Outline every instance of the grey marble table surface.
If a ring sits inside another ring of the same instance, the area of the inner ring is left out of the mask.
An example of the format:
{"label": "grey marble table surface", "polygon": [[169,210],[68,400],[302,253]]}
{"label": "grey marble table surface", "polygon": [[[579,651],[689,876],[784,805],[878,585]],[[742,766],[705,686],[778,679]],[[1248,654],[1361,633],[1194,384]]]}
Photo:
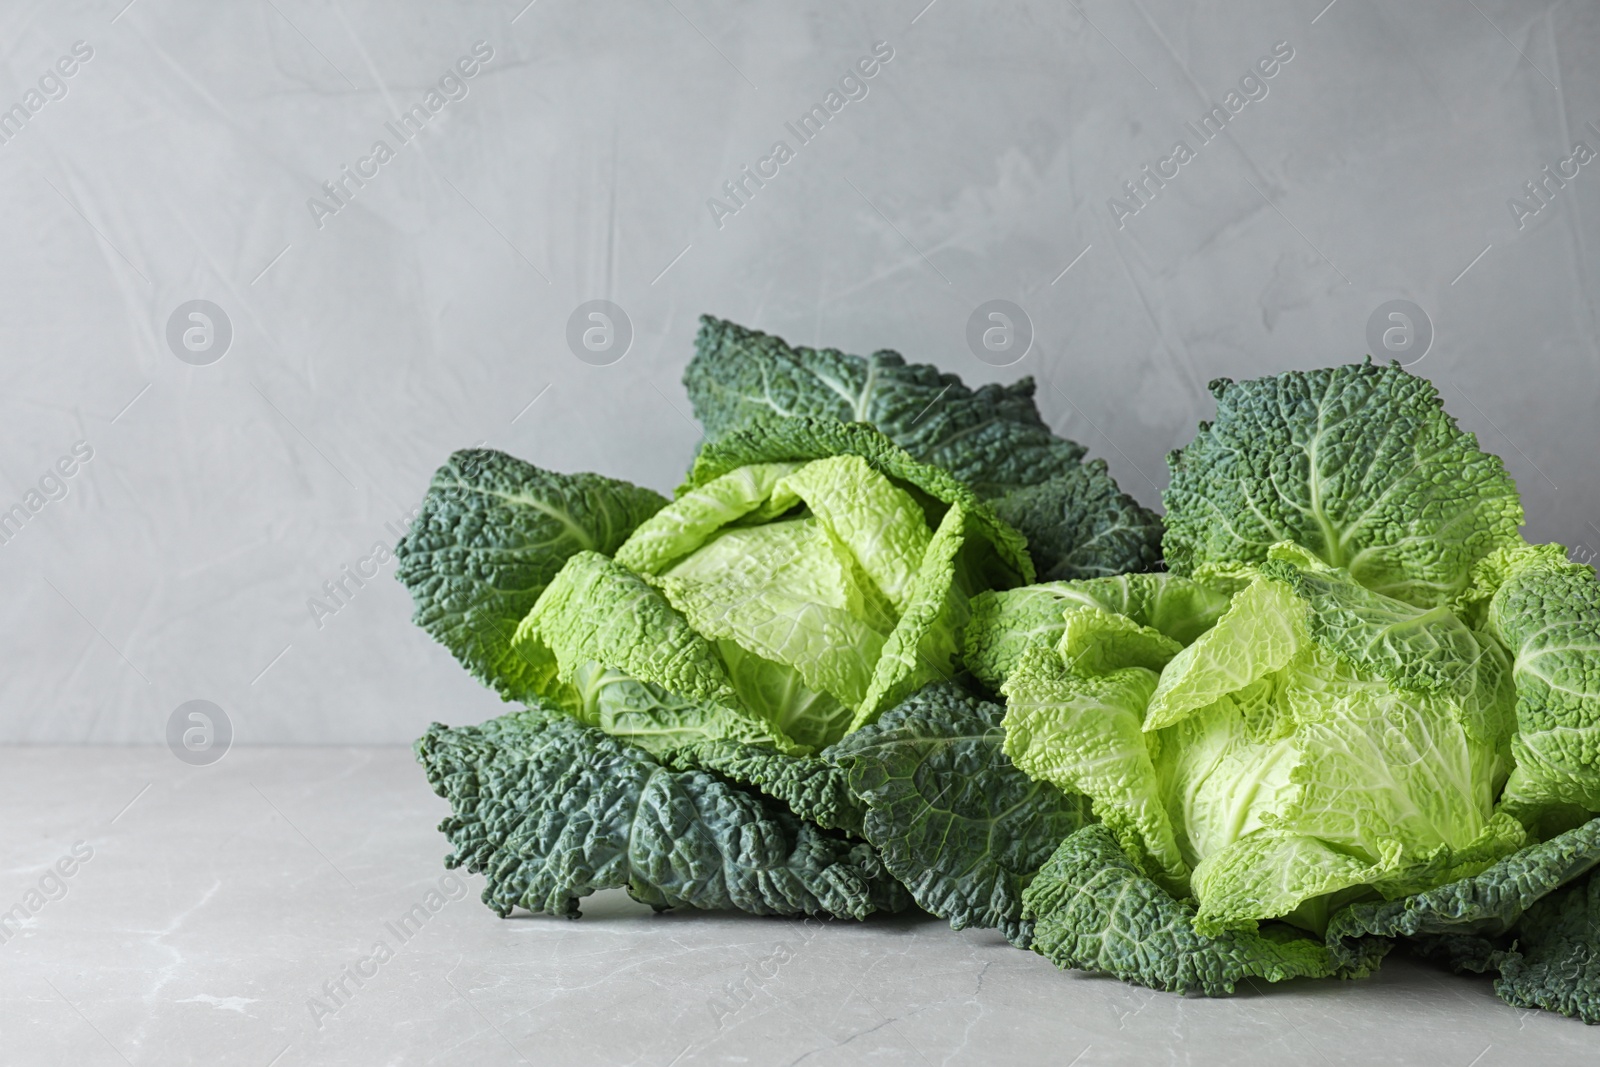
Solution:
{"label": "grey marble table surface", "polygon": [[1040,957],[1011,948],[993,931],[953,932],[932,918],[830,924],[689,913],[654,914],[614,891],[591,898],[580,921],[524,917],[500,920],[477,901],[482,879],[444,870],[445,841],[433,828],[446,810],[403,748],[237,748],[212,767],[187,767],[159,748],[11,748],[0,750],[0,809],[7,813],[0,906],[27,919],[0,927],[0,1061],[13,1064],[295,1066],[313,1064],[744,1064],[1179,1063],[1423,1063],[1451,1067],[1595,1061],[1600,1031],[1561,1017],[1503,1006],[1487,981],[1452,977],[1397,957],[1364,983],[1298,982],[1218,1000],[1184,998],[1056,970]]}

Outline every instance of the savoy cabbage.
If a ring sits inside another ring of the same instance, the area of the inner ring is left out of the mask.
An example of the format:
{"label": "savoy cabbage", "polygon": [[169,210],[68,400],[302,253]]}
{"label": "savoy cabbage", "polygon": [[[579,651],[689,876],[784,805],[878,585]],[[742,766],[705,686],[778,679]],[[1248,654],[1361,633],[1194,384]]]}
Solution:
{"label": "savoy cabbage", "polygon": [[742,430],[705,449],[676,499],[637,526],[611,557],[591,550],[571,556],[518,626],[512,648],[526,662],[547,663],[539,695],[589,723],[657,752],[711,739],[758,743],[795,756],[815,751],[869,722],[926,683],[950,677],[960,666],[958,640],[971,594],[1033,577],[1024,542],[972,492],[943,471],[917,462],[870,427],[812,420],[786,420],[779,425]]}
{"label": "savoy cabbage", "polygon": [[[656,880],[650,857],[607,856],[594,817],[620,801],[607,779],[648,767],[653,780],[730,803],[781,814],[803,874],[850,840],[903,883],[921,905],[957,925],[994,926],[1025,943],[1020,892],[1061,837],[1088,819],[1088,800],[1024,776],[1001,751],[1003,709],[958,684],[972,596],[1034,581],[1036,552],[1002,516],[1008,506],[1048,522],[1040,543],[1056,574],[1108,574],[1153,563],[1160,522],[1118,493],[1100,465],[1082,465],[1082,447],[1051,435],[1033,408],[1031,383],[969,391],[954,378],[911,367],[898,379],[886,355],[849,410],[793,404],[705,416],[710,436],[673,498],[595,474],[560,475],[486,449],[459,453],[436,475],[418,520],[398,547],[399,576],[416,599],[416,621],[502,696],[530,707],[482,727],[436,728],[418,746],[432,780],[456,811],[444,826],[462,860],[490,873],[487,903],[561,912],[590,889],[613,884],[663,904],[784,911],[759,892],[701,896]],[[728,378],[771,370],[760,345],[726,348],[716,357]],[[859,892],[846,897],[819,895],[798,909],[865,915]],[[606,772],[558,774],[561,761]],[[741,344],[761,338],[722,324]],[[847,869],[871,872],[858,855]]]}
{"label": "savoy cabbage", "polygon": [[421,624],[476,677],[524,708],[479,726],[433,727],[416,745],[430,783],[449,803],[450,864],[484,873],[489,906],[571,916],[584,895],[615,886],[652,905],[859,918],[918,906],[959,928],[988,926],[1055,963],[1172,991],[1224,996],[1243,981],[1367,976],[1398,943],[1458,970],[1493,973],[1503,999],[1600,1021],[1600,581],[1556,546],[1524,542],[1520,501],[1506,467],[1450,419],[1431,384],[1395,366],[1353,365],[1212,385],[1218,413],[1171,462],[1165,525],[1039,418],[1031,381],[978,387],[886,351],[867,357],[789,346],[777,338],[707,317],[684,380],[706,438],[674,498],[596,474],[560,475],[486,449],[458,453],[441,469],[397,554]]}
{"label": "savoy cabbage", "polygon": [[1519,534],[1523,511],[1505,466],[1452,421],[1426,380],[1370,363],[1213,386],[1219,413],[1171,462],[1164,548],[1171,573],[998,590],[976,598],[967,638],[970,669],[1007,696],[1006,750],[1027,774],[1090,797],[1099,822],[1070,837],[1027,892],[1025,916],[1036,925],[1034,947],[1061,965],[1102,970],[1161,988],[1223,992],[1238,978],[1367,973],[1395,938],[1459,969],[1500,971],[1496,988],[1506,1000],[1600,1020],[1600,973],[1591,965],[1600,895],[1590,878],[1600,800],[1600,592],[1593,569],[1568,562],[1560,546],[1529,546]]}

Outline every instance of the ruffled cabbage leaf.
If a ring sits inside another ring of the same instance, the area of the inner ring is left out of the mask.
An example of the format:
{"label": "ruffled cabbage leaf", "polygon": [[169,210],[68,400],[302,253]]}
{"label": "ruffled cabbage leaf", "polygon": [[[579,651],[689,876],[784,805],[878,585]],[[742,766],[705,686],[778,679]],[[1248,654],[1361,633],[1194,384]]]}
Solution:
{"label": "ruffled cabbage leaf", "polygon": [[1380,940],[1362,942],[1355,958],[1336,956],[1322,941],[1283,924],[1268,924],[1257,930],[1221,932],[1212,937],[1195,932],[1193,905],[1175,898],[1148,877],[1124,853],[1108,827],[1090,824],[1067,838],[1051,856],[1024,894],[1024,914],[1034,925],[1032,948],[1060,968],[1106,973],[1129,982],[1170,992],[1221,996],[1233,993],[1237,984],[1258,978],[1272,983],[1298,977],[1363,977],[1375,970],[1388,945]]}
{"label": "ruffled cabbage leaf", "polygon": [[1600,810],[1600,586],[1591,567],[1566,562],[1558,555],[1548,553],[1515,571],[1499,588],[1489,604],[1488,625],[1510,651],[1510,671],[1516,691],[1516,733],[1510,743],[1515,762],[1501,805],[1531,826],[1570,825]]}
{"label": "ruffled cabbage leaf", "polygon": [[1077,581],[1045,582],[1011,589],[986,591],[973,598],[970,617],[963,633],[965,662],[969,671],[996,692],[1026,649],[1035,645],[1053,647],[1060,641],[1072,612],[1094,610],[1125,616],[1140,627],[1148,627],[1184,646],[1191,643],[1216,622],[1229,605],[1229,592],[1159,571]]}
{"label": "ruffled cabbage leaf", "polygon": [[1518,925],[1516,946],[1499,957],[1497,965],[1500,974],[1495,983],[1496,992],[1511,1006],[1543,1009],[1578,1018],[1591,1025],[1600,1024],[1600,880],[1591,874],[1583,881],[1535,903]]}
{"label": "ruffled cabbage leaf", "polygon": [[862,838],[866,809],[863,799],[852,790],[847,772],[825,758],[787,755],[761,745],[721,740],[703,741],[665,752],[661,764],[677,771],[701,770],[746,787],[752,788],[787,806],[796,815],[826,829],[840,830]]}
{"label": "ruffled cabbage leaf", "polygon": [[1022,918],[1022,891],[1061,840],[1090,819],[1086,798],[1031,779],[1003,754],[1002,708],[948,682],[927,686],[874,723],[848,735],[821,755],[846,773],[849,787],[865,806],[863,837],[876,847],[884,863],[926,911],[949,920],[953,928],[998,927],[1012,942],[1025,946],[1032,932]]}
{"label": "ruffled cabbage leaf", "polygon": [[735,909],[757,915],[861,917],[908,907],[909,900],[869,845],[826,832],[759,795],[699,770],[672,771],[635,746],[559,714],[535,708],[506,715],[479,726],[451,728],[435,723],[414,747],[431,785],[453,810],[439,825],[454,849],[445,864],[485,875],[484,902],[504,917],[518,906],[538,914],[577,916],[580,899],[601,889],[624,888],[635,899],[658,908]]}
{"label": "ruffled cabbage leaf", "polygon": [[566,475],[548,471],[495,450],[471,449],[455,452],[433,477],[418,514],[396,548],[398,578],[414,596],[415,622],[453,653],[469,672],[509,701],[536,697],[549,674],[549,663],[525,658],[512,649],[516,628],[569,557],[580,551],[614,552],[639,525],[668,502],[652,490],[592,473]]}
{"label": "ruffled cabbage leaf", "polygon": [[1497,550],[1519,545],[1523,511],[1515,486],[1499,457],[1480,451],[1475,436],[1461,430],[1443,408],[1435,386],[1397,366],[1376,366],[1368,362],[1235,383],[1225,378],[1211,382],[1218,412],[1189,445],[1168,455],[1172,478],[1163,496],[1166,511],[1165,560],[1174,573],[1186,576],[1205,563],[1258,563],[1278,542],[1293,541],[1330,566],[1347,570],[1358,584],[1420,608],[1446,604],[1469,587],[1475,565]]}
{"label": "ruffled cabbage leaf", "polygon": [[1509,855],[1477,875],[1399,900],[1351,905],[1333,916],[1327,932],[1329,949],[1341,960],[1355,960],[1369,953],[1376,940],[1406,938],[1423,954],[1461,971],[1499,971],[1495,991],[1512,1006],[1547,1009],[1600,1024],[1600,879],[1593,873],[1600,864],[1600,818],[1577,828]]}
{"label": "ruffled cabbage leaf", "polygon": [[884,349],[862,358],[831,349],[792,347],[779,338],[703,315],[694,358],[685,370],[684,383],[708,442],[772,419],[806,418],[870,424],[919,461],[944,469],[976,490],[1002,518],[1025,535],[1040,577],[1048,580],[1088,578],[1151,569],[1160,561],[1161,519],[1119,489],[1102,460],[1084,462],[1084,447],[1056,436],[1045,426],[1034,401],[1035,382],[1029,377],[1008,386],[989,384],[974,390],[931,365],[907,364],[899,354]]}

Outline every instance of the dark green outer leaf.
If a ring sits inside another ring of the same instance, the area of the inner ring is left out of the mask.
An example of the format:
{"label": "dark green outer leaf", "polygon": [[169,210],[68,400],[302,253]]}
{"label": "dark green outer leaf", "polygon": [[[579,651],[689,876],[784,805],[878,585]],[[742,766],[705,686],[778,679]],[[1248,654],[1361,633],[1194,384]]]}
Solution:
{"label": "dark green outer leaf", "polygon": [[872,424],[917,460],[942,468],[970,486],[1025,536],[1041,580],[1088,577],[1151,569],[1160,558],[1161,519],[1119,490],[1102,461],[1084,464],[1081,444],[1055,436],[1042,420],[1034,400],[1035,384],[1029,377],[1007,386],[988,384],[974,390],[930,365],[909,365],[895,352],[883,350],[864,358],[829,349],[793,348],[779,338],[703,315],[694,357],[683,378],[696,414],[712,442],[762,420],[816,418]]}
{"label": "dark green outer leaf", "polygon": [[1098,459],[1072,467],[1044,482],[1019,488],[991,499],[997,515],[1025,535],[1041,581],[1086,579],[1153,570],[1161,560],[1162,520],[1123,491],[1111,477],[1104,460]]}
{"label": "dark green outer leaf", "polygon": [[451,802],[453,813],[439,825],[456,850],[445,863],[487,875],[483,901],[503,916],[520,906],[536,913],[577,916],[579,899],[601,889],[625,887],[634,898],[660,908],[736,909],[760,915],[830,915],[855,918],[908,905],[904,892],[885,871],[871,847],[831,836],[760,797],[701,772],[678,773],[665,769],[642,750],[566,718],[534,710],[505,715],[480,727],[448,728],[436,723],[415,746],[434,791]]}
{"label": "dark green outer leaf", "polygon": [[675,771],[707,771],[744,786],[751,787],[787,805],[793,813],[826,829],[840,830],[861,837],[865,807],[850,789],[845,772],[821,758],[789,756],[761,746],[726,740],[701,742],[669,751],[662,757],[662,764]]}
{"label": "dark green outer leaf", "polygon": [[415,622],[446,647],[476,677],[508,699],[532,699],[550,666],[519,656],[511,645],[517,626],[570,555],[585,549],[612,554],[638,524],[664,506],[667,500],[652,490],[594,474],[565,475],[547,471],[498,451],[475,449],[456,452],[435,474],[419,514],[396,548],[398,578],[414,596]]}
{"label": "dark green outer leaf", "polygon": [[1514,484],[1499,458],[1487,453],[1445,413],[1433,384],[1395,366],[1376,366],[1369,362],[1236,383],[1223,378],[1211,383],[1218,402],[1215,422],[1202,425],[1192,444],[1168,456],[1173,475],[1166,493],[1165,559],[1174,572],[1186,576],[1202,563],[1263,562],[1272,543],[1292,540],[1334,567],[1347,567],[1360,584],[1417,606],[1445,604],[1469,585],[1474,564],[1497,549],[1518,545],[1523,512]]}
{"label": "dark green outer leaf", "polygon": [[1440,935],[1494,938],[1509,932],[1536,901],[1600,864],[1600,818],[1550,840],[1524,848],[1478,874],[1422,893],[1390,902],[1353,904],[1331,917],[1327,933],[1329,947],[1340,959],[1351,959],[1363,952],[1364,939]]}
{"label": "dark green outer leaf", "polygon": [[1591,873],[1584,881],[1546,897],[1532,906],[1519,924],[1516,947],[1499,962],[1500,975],[1494,989],[1506,1002],[1516,1007],[1541,1008],[1600,1025],[1600,878]]}
{"label": "dark green outer leaf", "polygon": [[1125,981],[1167,991],[1218,996],[1232,993],[1237,983],[1257,977],[1273,982],[1296,977],[1363,977],[1375,970],[1388,946],[1382,942],[1363,942],[1360,954],[1340,961],[1320,942],[1282,925],[1265,926],[1260,932],[1229,932],[1212,939],[1193,931],[1194,906],[1177,901],[1136,869],[1105,826],[1092,823],[1064,840],[1024,894],[1025,916],[1035,922],[1033,949],[1060,967],[1108,973]]}
{"label": "dark green outer leaf", "polygon": [[1033,399],[1035,384],[1029,377],[1007,386],[989,384],[972,391],[954,374],[943,374],[931,365],[907,365],[899,354],[883,349],[864,359],[832,349],[793,348],[781,339],[709,316],[702,316],[695,356],[685,371],[684,383],[696,415],[712,442],[763,417],[807,417],[870,423],[919,460],[940,466],[988,496],[1053,478],[1080,461],[1086,449],[1075,442],[1055,437],[1043,422]]}
{"label": "dark green outer leaf", "polygon": [[930,684],[875,722],[844,738],[822,754],[848,772],[850,787],[868,807],[863,831],[893,873],[925,910],[949,920],[953,928],[998,927],[1013,942],[1026,946],[1031,930],[1022,920],[1022,890],[1059,842],[1090,819],[1088,800],[1026,777],[1004,754],[1003,707],[971,696],[953,683]]}

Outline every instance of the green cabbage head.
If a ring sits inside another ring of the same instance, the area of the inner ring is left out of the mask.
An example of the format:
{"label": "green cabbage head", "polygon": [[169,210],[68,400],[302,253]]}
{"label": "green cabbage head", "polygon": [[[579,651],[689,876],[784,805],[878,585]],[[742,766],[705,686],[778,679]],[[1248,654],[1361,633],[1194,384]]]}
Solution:
{"label": "green cabbage head", "polygon": [[705,446],[674,499],[594,474],[558,475],[497,453],[463,452],[437,474],[421,514],[400,546],[401,574],[417,602],[417,620],[505,698],[555,708],[656,754],[713,740],[757,744],[796,756],[826,747],[933,681],[950,678],[963,669],[958,642],[972,594],[1034,580],[1025,540],[948,471],[918,462],[873,427],[824,419],[763,419]]}
{"label": "green cabbage head", "polygon": [[[974,606],[972,668],[1008,697],[1005,750],[1026,773],[1091,798],[1095,813],[1144,871],[1175,895],[1197,900],[1196,929],[1203,934],[1254,929],[1259,921],[1280,918],[1320,934],[1331,911],[1354,899],[1401,897],[1477,873],[1526,841],[1521,823],[1494,807],[1510,767],[1516,702],[1508,657],[1498,640],[1474,629],[1444,606],[1416,606],[1367,588],[1297,545],[1282,543],[1260,563],[1198,568],[1191,578],[1155,575],[1060,583],[986,595]],[[1021,629],[1035,636],[1021,645],[1002,638]]]}

